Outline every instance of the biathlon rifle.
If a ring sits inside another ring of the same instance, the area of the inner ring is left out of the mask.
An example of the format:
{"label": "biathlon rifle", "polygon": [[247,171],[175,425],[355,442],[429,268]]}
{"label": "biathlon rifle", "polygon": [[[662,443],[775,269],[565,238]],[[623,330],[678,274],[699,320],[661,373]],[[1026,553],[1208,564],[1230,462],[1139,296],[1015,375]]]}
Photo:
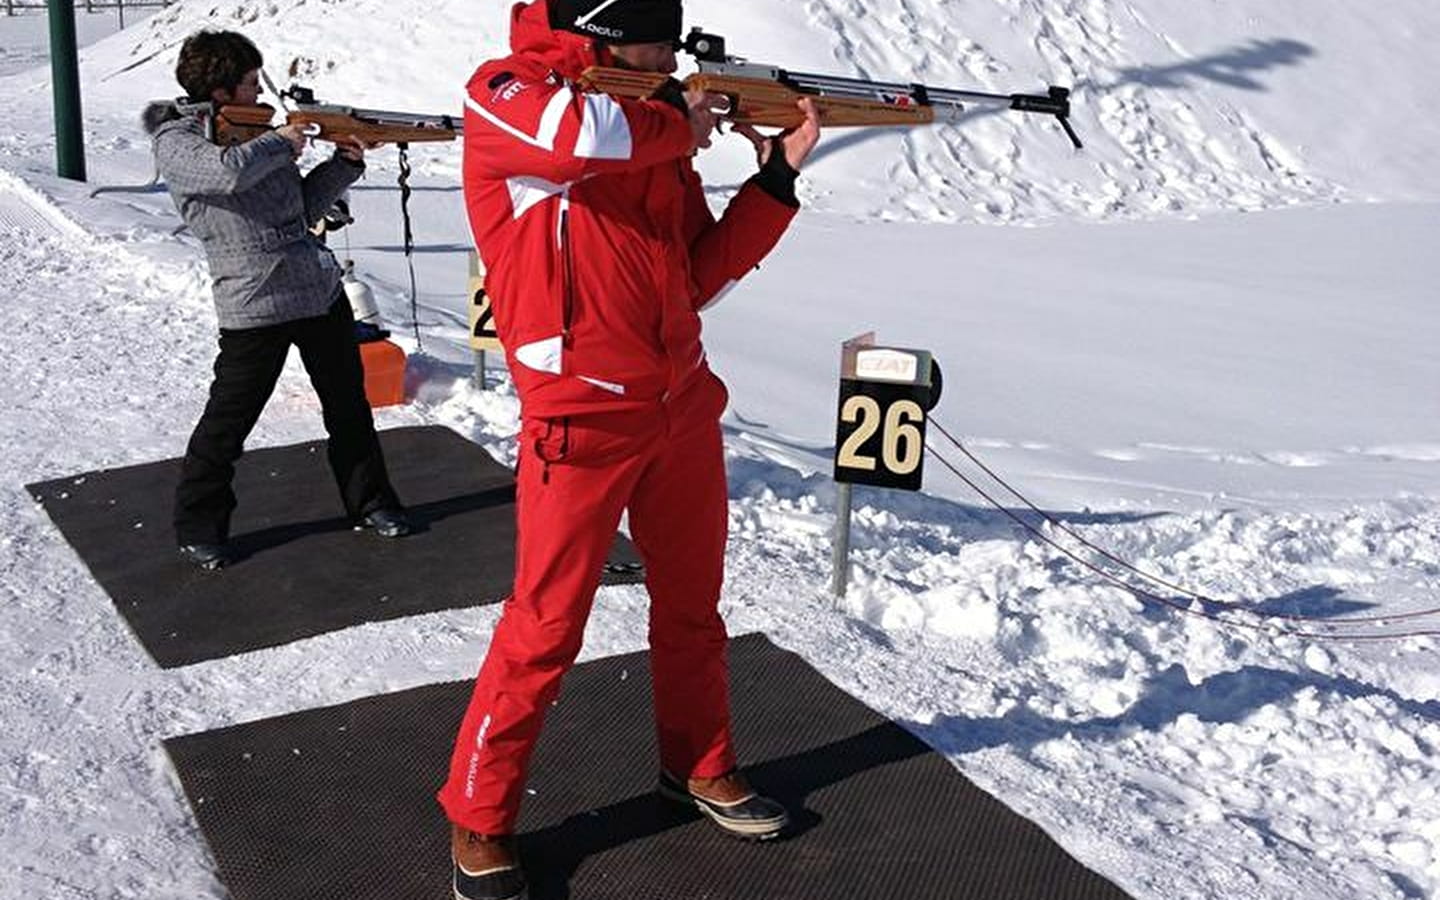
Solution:
{"label": "biathlon rifle", "polygon": [[[409,143],[453,140],[462,130],[462,124],[447,115],[424,115],[405,112],[393,112],[317,103],[310,89],[293,85],[285,91],[275,91],[283,102],[288,99],[286,124],[299,124],[308,137],[332,142],[352,137],[368,143],[394,143],[399,149],[399,183],[405,256],[410,265],[412,318],[417,346],[421,347],[413,259],[413,240],[408,205],[410,195],[408,149]],[[207,139],[223,147],[244,143],[274,128],[275,108],[267,104],[244,105],[183,102],[175,104],[181,115],[205,114]]]}
{"label": "biathlon rifle", "polygon": [[[796,104],[803,97],[814,98],[823,126],[901,126],[957,122],[968,103],[1055,116],[1077,150],[1083,146],[1069,122],[1069,89],[1051,85],[1045,94],[1001,94],[933,87],[920,84],[881,82],[787,71],[777,66],[752,62],[726,54],[724,38],[694,27],[680,48],[697,60],[698,72],[684,80],[686,90],[704,91],[725,97],[725,106],[716,112],[733,123],[789,128],[799,125],[804,119]],[[639,98],[652,97],[669,79],[663,74],[597,66],[586,69],[579,82],[592,90],[614,95]]]}
{"label": "biathlon rifle", "polygon": [[[409,143],[453,140],[462,130],[461,124],[449,116],[361,109],[348,106],[317,103],[311,89],[293,85],[280,93],[281,98],[293,101],[293,108],[287,110],[286,124],[300,124],[307,136],[325,141],[354,137],[368,143]],[[274,127],[275,108],[267,104],[217,106],[212,103],[182,103],[176,105],[181,114],[207,113],[207,136],[216,144],[227,146],[246,142]]]}

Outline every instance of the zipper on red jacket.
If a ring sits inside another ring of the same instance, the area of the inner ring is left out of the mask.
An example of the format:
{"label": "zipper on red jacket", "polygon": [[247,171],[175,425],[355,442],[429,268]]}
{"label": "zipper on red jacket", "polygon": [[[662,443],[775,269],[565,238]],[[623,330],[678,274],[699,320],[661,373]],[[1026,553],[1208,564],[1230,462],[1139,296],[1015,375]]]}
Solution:
{"label": "zipper on red jacket", "polygon": [[575,304],[575,284],[573,258],[569,236],[569,203],[568,188],[562,193],[560,212],[560,237],[562,257],[563,298],[562,303],[562,347],[566,350],[572,349],[572,332]]}

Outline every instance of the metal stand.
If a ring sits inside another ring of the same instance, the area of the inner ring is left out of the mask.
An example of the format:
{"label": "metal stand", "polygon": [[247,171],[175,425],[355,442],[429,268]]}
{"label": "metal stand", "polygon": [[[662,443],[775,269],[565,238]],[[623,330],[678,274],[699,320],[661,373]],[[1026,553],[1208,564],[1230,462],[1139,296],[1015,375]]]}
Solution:
{"label": "metal stand", "polygon": [[849,483],[842,482],[837,484],[837,515],[833,545],[832,568],[832,591],[838,602],[844,599],[847,591],[849,567],[850,535],[853,486]]}
{"label": "metal stand", "polygon": [[161,184],[158,168],[149,182],[137,185],[102,185],[91,190],[88,196],[92,198],[107,193],[155,193],[165,190],[165,186]]}
{"label": "metal stand", "polygon": [[475,350],[475,364],[474,377],[479,389],[483,391],[488,389],[488,382],[486,370],[486,354],[484,350]]}

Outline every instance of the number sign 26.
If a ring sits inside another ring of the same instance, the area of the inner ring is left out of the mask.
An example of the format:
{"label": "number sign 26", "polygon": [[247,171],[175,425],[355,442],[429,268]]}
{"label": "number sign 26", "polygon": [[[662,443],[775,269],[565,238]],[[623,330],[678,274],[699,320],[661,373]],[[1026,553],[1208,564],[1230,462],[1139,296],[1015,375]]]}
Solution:
{"label": "number sign 26", "polygon": [[842,378],[837,430],[834,478],[838,481],[917,491],[922,483],[926,416],[925,404],[931,391],[927,386],[883,383]]}
{"label": "number sign 26", "polygon": [[491,301],[485,288],[485,274],[478,253],[471,251],[469,258],[469,279],[468,286],[470,298],[469,321],[471,334],[470,345],[473,350],[504,352],[495,328]]}
{"label": "number sign 26", "polygon": [[470,342],[472,349],[498,351],[503,349],[498,338],[494,323],[491,302],[485,289],[483,276],[472,276],[469,287],[471,298],[470,315],[471,337]]}

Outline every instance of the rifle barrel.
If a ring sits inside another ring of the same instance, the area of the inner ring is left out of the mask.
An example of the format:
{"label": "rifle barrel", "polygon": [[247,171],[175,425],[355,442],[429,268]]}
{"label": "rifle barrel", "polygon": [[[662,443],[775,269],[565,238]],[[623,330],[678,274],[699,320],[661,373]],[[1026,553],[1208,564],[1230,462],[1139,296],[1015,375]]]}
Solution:
{"label": "rifle barrel", "polygon": [[387,111],[364,109],[351,109],[351,114],[357,118],[373,121],[379,124],[443,129],[461,133],[463,129],[463,117],[458,116],[419,114],[407,112]]}
{"label": "rifle barrel", "polygon": [[1059,115],[1068,113],[1068,103],[1053,96],[993,93],[969,90],[934,87],[916,83],[874,81],[787,71],[783,73],[783,78],[797,88],[807,91],[872,98],[878,94],[911,95],[921,102],[970,103]]}
{"label": "rifle barrel", "polygon": [[871,99],[907,97],[917,103],[946,111],[946,115],[938,118],[954,122],[967,104],[982,105],[1052,115],[1058,119],[1073,144],[1079,149],[1081,143],[1068,122],[1070,108],[1068,88],[1049,86],[1046,94],[1005,94],[959,89],[933,87],[917,83],[883,82],[781,70],[781,80],[798,91],[822,95]]}
{"label": "rifle barrel", "polygon": [[457,134],[463,132],[462,118],[442,115],[419,114],[408,112],[365,109],[342,105],[309,103],[298,103],[294,112],[302,113],[342,115],[384,126],[427,128],[451,131]]}

